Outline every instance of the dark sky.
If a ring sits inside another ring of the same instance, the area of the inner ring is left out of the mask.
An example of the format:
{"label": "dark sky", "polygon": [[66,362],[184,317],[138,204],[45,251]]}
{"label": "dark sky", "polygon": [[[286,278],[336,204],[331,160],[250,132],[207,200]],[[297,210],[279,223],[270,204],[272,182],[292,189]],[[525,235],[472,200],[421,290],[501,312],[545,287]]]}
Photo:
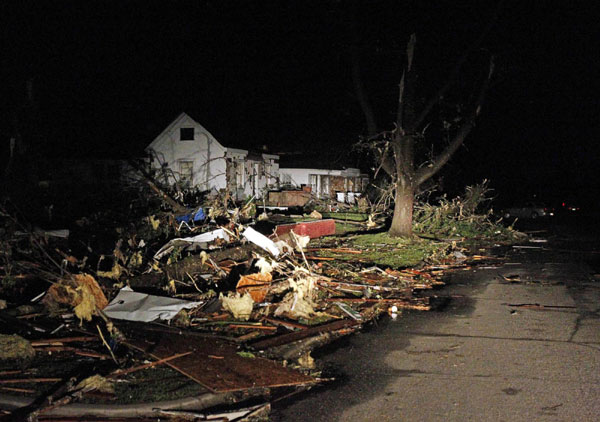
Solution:
{"label": "dark sky", "polygon": [[[251,148],[266,144],[273,151],[292,150],[323,151],[341,158],[365,130],[365,122],[355,97],[351,78],[350,53],[354,47],[360,51],[362,75],[377,113],[379,128],[391,129],[404,46],[410,33],[416,31],[421,93],[425,96],[437,87],[459,56],[481,32],[495,7],[495,2],[419,1],[177,1],[139,1],[25,1],[3,2],[0,7],[2,30],[2,144],[11,136],[13,117],[17,115],[27,134],[55,154],[87,156],[128,155],[141,151],[181,110],[190,113],[224,144]],[[596,12],[583,6],[558,6],[550,1],[530,2],[506,1],[496,25],[464,69],[454,95],[468,97],[489,51],[497,57],[498,71],[478,126],[443,174],[449,185],[463,185],[488,177],[497,188],[528,193],[551,190],[588,192],[597,190],[598,131],[598,53],[600,49]],[[26,102],[27,80],[33,81],[34,105]]]}

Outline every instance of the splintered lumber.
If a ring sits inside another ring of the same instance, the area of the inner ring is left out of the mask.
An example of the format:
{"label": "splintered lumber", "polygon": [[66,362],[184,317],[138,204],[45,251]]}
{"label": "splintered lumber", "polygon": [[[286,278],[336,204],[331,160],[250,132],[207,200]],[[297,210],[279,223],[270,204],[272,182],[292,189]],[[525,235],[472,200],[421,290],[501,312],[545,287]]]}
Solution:
{"label": "splintered lumber", "polygon": [[12,370],[8,371],[4,371],[0,372],[0,376],[13,375],[23,373],[23,371],[21,370]]}
{"label": "splintered lumber", "polygon": [[13,392],[23,393],[27,394],[31,394],[36,393],[36,390],[20,388],[12,387],[0,387],[1,390]]}
{"label": "splintered lumber", "polygon": [[16,384],[37,383],[52,383],[57,382],[62,380],[62,378],[25,378],[21,379],[6,379],[0,380],[0,384]]}
{"label": "splintered lumber", "polygon": [[343,282],[320,278],[318,281],[319,284],[325,284],[336,287],[341,287],[348,288],[356,290],[362,290],[369,289],[381,291],[394,292],[400,292],[406,294],[410,296],[413,290],[410,288],[388,287],[375,284],[364,284]]}
{"label": "splintered lumber", "polygon": [[[333,257],[325,257],[311,256],[307,255],[304,257],[308,260],[319,261],[333,261],[337,259]],[[295,254],[298,255],[300,254]]]}
{"label": "splintered lumber", "polygon": [[141,370],[157,366],[178,358],[192,354],[191,350],[190,352],[180,353],[157,361],[142,365],[122,370],[118,370],[107,376],[113,378]]}
{"label": "splintered lumber", "polygon": [[231,328],[252,329],[268,331],[276,331],[278,327],[270,326],[259,325],[245,324],[230,324],[229,327]]}
{"label": "splintered lumber", "polygon": [[[148,288],[164,284],[170,280],[183,280],[189,278],[188,274],[195,274],[207,271],[210,267],[209,262],[202,263],[202,258],[198,255],[193,255],[180,260],[172,264],[167,265],[162,268],[162,272],[155,272],[139,275],[128,280],[128,284],[135,290],[136,287]],[[247,244],[241,246],[214,251],[209,253],[211,260],[215,262],[219,262],[227,259],[242,262],[252,258],[252,252],[255,251],[262,253],[262,250],[252,244]]]}
{"label": "splintered lumber", "polygon": [[252,348],[259,350],[267,349],[273,347],[279,346],[306,338],[324,333],[331,332],[354,327],[359,325],[359,322],[352,320],[337,320],[332,322],[317,326],[308,328],[304,330],[275,336],[260,340],[251,344]]}
{"label": "splintered lumber", "polygon": [[62,346],[44,346],[37,350],[39,351],[46,352],[71,352],[79,356],[98,358],[103,360],[112,358],[111,356],[93,351],[88,350],[84,349],[79,349],[74,347]]}
{"label": "splintered lumber", "polygon": [[263,334],[259,331],[252,331],[252,332],[245,334],[235,338],[234,341],[241,343],[257,337],[259,337]]}
{"label": "splintered lumber", "polygon": [[363,303],[385,303],[391,305],[395,305],[399,308],[414,310],[420,310],[427,311],[431,310],[428,298],[422,298],[418,299],[408,300],[389,298],[382,299],[370,298],[327,298],[326,301],[329,302],[340,302]]}
{"label": "splintered lumber", "polygon": [[336,253],[347,254],[360,254],[364,253],[360,250],[345,248],[308,248],[307,247],[306,252],[319,252],[319,251]]}
{"label": "splintered lumber", "polygon": [[94,336],[80,336],[78,337],[57,338],[53,339],[46,339],[31,341],[31,345],[34,347],[49,346],[63,345],[64,343],[79,342],[97,341],[99,339]]}
{"label": "splintered lumber", "polygon": [[276,325],[280,325],[286,327],[286,328],[295,329],[305,330],[305,329],[309,328],[309,326],[295,322],[278,319],[270,317],[263,317],[262,320]]}
{"label": "splintered lumber", "polygon": [[[238,344],[211,337],[193,337],[172,333],[163,333],[141,329],[135,330],[135,336],[128,335],[128,340],[125,344],[143,352],[157,359],[163,359],[177,353],[193,352],[188,355],[165,363],[169,366],[213,392],[231,392],[263,387],[263,388],[302,385],[319,382],[314,378],[303,374],[293,369],[284,367],[273,361],[259,357],[249,358],[238,355]],[[218,359],[209,357],[218,355]]]}
{"label": "splintered lumber", "polygon": [[[268,389],[258,388],[240,392],[218,393],[206,393],[199,396],[186,397],[181,399],[128,404],[105,404],[73,403],[47,410],[42,414],[38,415],[38,419],[48,421],[56,421],[59,417],[73,418],[68,422],[97,420],[90,418],[95,417],[100,421],[112,421],[116,418],[128,418],[135,417],[135,419],[125,419],[129,421],[143,421],[142,417],[149,417],[153,421],[157,421],[157,412],[168,410],[191,410],[198,411],[222,405],[235,403],[253,398],[267,397],[269,393]],[[16,408],[30,405],[34,399],[29,397],[12,396],[8,407],[11,411]],[[213,419],[221,422],[226,419]],[[12,418],[7,420],[14,422]],[[305,388],[309,386],[301,386]]]}

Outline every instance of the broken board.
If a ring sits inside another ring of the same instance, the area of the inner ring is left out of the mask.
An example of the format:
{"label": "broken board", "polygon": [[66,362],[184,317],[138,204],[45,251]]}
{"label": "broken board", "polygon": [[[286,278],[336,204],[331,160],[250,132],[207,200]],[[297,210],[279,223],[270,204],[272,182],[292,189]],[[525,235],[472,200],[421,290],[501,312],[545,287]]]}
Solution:
{"label": "broken board", "polygon": [[254,388],[263,388],[289,386],[312,383],[317,381],[313,378],[290,368],[286,368],[273,361],[259,357],[251,358],[238,355],[237,345],[216,338],[191,336],[169,333],[143,330],[145,331],[136,331],[135,338],[129,337],[126,344],[131,347],[148,354],[157,359],[164,359],[177,354],[191,351],[191,354],[164,363],[215,393],[238,391]]}

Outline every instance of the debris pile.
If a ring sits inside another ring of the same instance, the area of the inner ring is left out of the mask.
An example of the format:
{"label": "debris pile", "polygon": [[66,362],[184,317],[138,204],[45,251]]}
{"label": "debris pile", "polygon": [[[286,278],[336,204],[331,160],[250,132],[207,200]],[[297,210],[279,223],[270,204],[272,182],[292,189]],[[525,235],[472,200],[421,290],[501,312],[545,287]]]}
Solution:
{"label": "debris pile", "polygon": [[[255,220],[256,208],[252,199],[236,207],[226,192],[207,197],[203,205],[155,209],[146,215],[132,215],[127,223],[109,227],[102,215],[79,219],[69,231],[54,232],[33,230],[3,206],[1,213],[0,294],[4,309],[0,309],[1,342],[12,345],[0,359],[0,408],[13,412],[14,420],[25,418],[44,420],[56,417],[117,417],[206,418],[211,409],[225,407],[238,413],[219,413],[219,421],[268,412],[268,402],[274,398],[309,388],[323,381],[310,352],[358,329],[384,313],[396,318],[404,310],[430,310],[436,297],[429,292],[443,284],[441,268],[466,264],[457,261],[456,248],[445,243],[428,250],[420,243],[380,245],[376,233],[370,243],[359,242],[358,235],[335,237],[336,221],[316,212],[299,222],[284,216],[263,214]],[[424,252],[409,264],[422,262],[425,255],[432,257],[417,269],[377,259],[421,248]],[[23,363],[15,371],[14,359]],[[160,197],[168,196],[154,185]],[[366,219],[358,224],[366,229]]]}

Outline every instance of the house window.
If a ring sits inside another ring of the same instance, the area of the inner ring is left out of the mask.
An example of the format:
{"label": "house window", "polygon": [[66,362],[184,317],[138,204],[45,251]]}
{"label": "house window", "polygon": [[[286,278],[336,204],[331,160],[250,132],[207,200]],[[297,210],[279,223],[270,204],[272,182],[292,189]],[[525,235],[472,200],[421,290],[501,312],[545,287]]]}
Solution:
{"label": "house window", "polygon": [[311,191],[315,193],[315,194],[319,193],[317,191],[317,175],[313,174],[310,174],[309,177],[309,182],[311,189]]}
{"label": "house window", "polygon": [[184,127],[180,128],[180,141],[193,141],[194,139],[194,128],[182,128]]}
{"label": "house window", "polygon": [[236,170],[236,186],[239,187],[243,187],[244,183],[244,176],[243,178],[244,172],[244,163],[243,161],[238,159],[236,162],[235,166]]}
{"label": "house window", "polygon": [[320,196],[323,197],[329,197],[331,196],[330,187],[330,179],[333,178],[328,175],[321,175],[320,178]]}
{"label": "house window", "polygon": [[179,162],[180,170],[180,181],[184,182],[183,181],[191,183],[193,178],[193,161],[181,161]]}

